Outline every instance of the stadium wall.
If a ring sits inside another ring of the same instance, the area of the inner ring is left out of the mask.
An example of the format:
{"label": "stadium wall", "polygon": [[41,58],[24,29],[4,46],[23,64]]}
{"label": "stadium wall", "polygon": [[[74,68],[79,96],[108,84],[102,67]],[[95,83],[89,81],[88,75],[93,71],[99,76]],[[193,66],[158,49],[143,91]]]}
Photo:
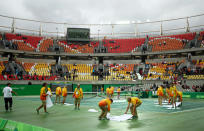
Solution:
{"label": "stadium wall", "polygon": [[0,124],[1,122],[0,126],[0,130],[3,131],[54,131],[49,129],[44,128],[31,125],[20,122],[12,121],[13,120],[8,120],[0,118]]}
{"label": "stadium wall", "polygon": [[[25,85],[21,84],[19,85],[13,85],[11,86],[14,91],[20,96],[37,95],[39,95],[40,94],[40,90],[42,86],[43,85]],[[1,97],[3,95],[2,92],[3,88],[7,85],[2,84],[1,86],[0,84],[0,91],[1,89],[0,93]]]}

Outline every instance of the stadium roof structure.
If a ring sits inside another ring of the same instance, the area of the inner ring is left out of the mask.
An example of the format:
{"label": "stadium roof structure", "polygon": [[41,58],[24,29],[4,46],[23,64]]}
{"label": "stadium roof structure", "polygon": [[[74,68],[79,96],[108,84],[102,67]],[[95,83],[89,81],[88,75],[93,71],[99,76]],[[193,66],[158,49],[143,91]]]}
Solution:
{"label": "stadium roof structure", "polygon": [[[159,20],[151,21],[149,19],[144,22],[138,21],[121,21],[113,23],[103,23],[89,24],[77,23],[61,22],[57,22],[45,21],[23,18],[19,18],[14,16],[8,16],[0,14],[0,17],[6,19],[11,25],[8,24],[0,25],[0,27],[2,30],[14,33],[19,33],[24,32],[42,36],[58,36],[58,35],[62,37],[66,36],[66,28],[71,27],[87,28],[87,27],[91,29],[91,37],[94,38],[98,37],[103,38],[105,37],[110,38],[123,38],[121,37],[128,38],[139,37],[147,35],[157,36],[160,35],[166,35],[172,33],[170,32],[179,33],[188,32],[192,31],[201,30],[204,25],[201,23],[194,22],[199,18],[200,19],[204,19],[204,14],[199,14],[195,15],[176,18]],[[19,23],[23,23],[24,22],[31,22],[36,24],[33,24],[29,25],[29,28],[25,27],[21,27],[17,24]],[[126,28],[131,30],[127,32],[125,32],[121,31],[120,28]],[[51,24],[51,25],[56,28],[49,30],[51,29],[46,29],[46,27]],[[142,26],[147,26],[148,30],[144,30],[140,31]],[[175,27],[175,23],[177,23],[177,27]],[[35,25],[35,27],[34,28],[31,26]]]}

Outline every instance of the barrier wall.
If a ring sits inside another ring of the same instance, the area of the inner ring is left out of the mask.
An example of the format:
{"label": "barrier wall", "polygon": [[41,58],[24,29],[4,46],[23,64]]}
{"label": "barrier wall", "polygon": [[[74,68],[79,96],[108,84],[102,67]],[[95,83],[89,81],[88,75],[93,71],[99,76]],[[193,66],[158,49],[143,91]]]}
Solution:
{"label": "barrier wall", "polygon": [[3,131],[54,131],[49,129],[44,128],[31,125],[20,122],[12,121],[13,120],[8,120],[0,118],[0,130]]}
{"label": "barrier wall", "polygon": [[204,92],[183,92],[183,98],[199,98],[200,100],[200,98],[204,99]]}
{"label": "barrier wall", "polygon": [[[39,95],[40,94],[40,90],[42,86],[43,85],[18,85],[14,84],[16,85],[11,85],[12,89],[20,96],[31,95]],[[2,92],[3,88],[7,85],[0,85],[0,94],[2,97]]]}
{"label": "barrier wall", "polygon": [[106,88],[110,87],[108,86],[117,87],[126,86],[130,86],[130,87],[135,85],[133,84],[127,84],[129,85],[125,84],[104,84],[104,88],[106,91]]}
{"label": "barrier wall", "polygon": [[[14,91],[20,96],[33,95],[38,95],[40,94],[40,90],[42,86],[43,85],[16,85],[16,84],[11,86]],[[183,98],[204,98],[204,92],[183,92]],[[93,85],[91,84],[81,84],[80,86],[83,90],[85,92],[92,92],[93,90]],[[104,84],[104,91],[105,91],[107,87],[111,86],[115,87],[124,86],[135,86],[132,84]],[[151,91],[147,92],[142,93],[145,94],[145,98],[150,97],[155,97],[157,96],[153,95]],[[3,88],[7,85],[0,85],[0,96],[4,95],[2,93]],[[77,84],[73,84],[73,92],[74,90],[77,86]]]}
{"label": "barrier wall", "polygon": [[[92,88],[92,84],[81,84],[80,87],[82,88],[83,92],[92,92],[93,91]],[[76,87],[77,89],[77,84],[73,84],[73,91],[74,91]]]}

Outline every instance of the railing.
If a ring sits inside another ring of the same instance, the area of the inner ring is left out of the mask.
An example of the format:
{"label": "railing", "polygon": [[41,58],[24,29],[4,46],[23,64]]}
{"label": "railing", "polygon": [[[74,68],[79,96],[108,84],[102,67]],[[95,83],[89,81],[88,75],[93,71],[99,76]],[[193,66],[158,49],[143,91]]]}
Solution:
{"label": "railing", "polygon": [[[0,27],[2,30],[14,33],[31,33],[37,35],[44,36],[48,36],[63,37],[66,35],[66,31],[67,27],[91,28],[91,38],[96,39],[100,39],[105,37],[108,38],[135,38],[144,37],[145,35],[154,36],[162,35],[166,35],[172,32],[177,33],[181,33],[193,31],[201,30],[204,25],[202,22],[204,19],[204,14],[200,14],[196,15],[193,15],[191,16],[160,20],[152,21],[147,20],[149,21],[142,22],[138,21],[139,22],[131,21],[133,22],[127,21],[123,22],[125,21],[97,24],[70,23],[66,22],[54,22],[37,20],[22,18],[8,16],[4,15],[0,15],[0,22],[5,21],[1,23],[10,23],[11,21],[11,25],[8,24],[4,25],[0,25]],[[175,28],[175,22],[177,26]]]}

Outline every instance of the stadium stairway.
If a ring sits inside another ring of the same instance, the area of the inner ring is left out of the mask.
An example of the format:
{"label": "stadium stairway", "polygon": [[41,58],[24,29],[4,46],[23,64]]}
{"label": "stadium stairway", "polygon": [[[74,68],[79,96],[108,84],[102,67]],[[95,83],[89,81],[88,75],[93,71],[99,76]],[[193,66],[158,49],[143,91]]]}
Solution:
{"label": "stadium stairway", "polygon": [[23,74],[21,75],[26,75],[26,72],[22,65],[20,63],[16,63],[17,68],[20,72],[21,70]]}
{"label": "stadium stairway", "polygon": [[62,70],[64,73],[68,72],[68,70],[66,66],[64,65],[62,66]]}
{"label": "stadium stairway", "polygon": [[5,47],[3,43],[4,40],[0,40],[0,48],[2,49],[6,48]]}
{"label": "stadium stairway", "polygon": [[55,65],[51,65],[51,71],[54,76],[58,75],[57,74]]}

